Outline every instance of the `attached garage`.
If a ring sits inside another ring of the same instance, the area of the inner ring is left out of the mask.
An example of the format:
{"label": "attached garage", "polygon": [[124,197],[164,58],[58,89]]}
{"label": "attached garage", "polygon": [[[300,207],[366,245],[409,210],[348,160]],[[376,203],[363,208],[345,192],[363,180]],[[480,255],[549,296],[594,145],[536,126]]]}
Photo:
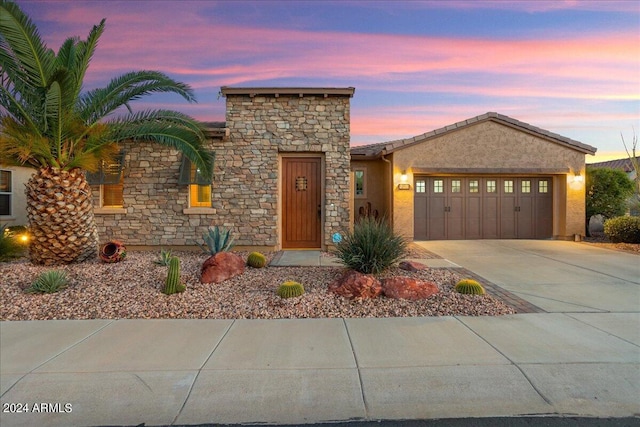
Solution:
{"label": "attached garage", "polygon": [[571,239],[584,234],[585,196],[584,180],[585,154],[595,154],[596,148],[497,113],[487,113],[413,138],[351,148],[352,179],[358,178],[353,204],[355,211],[376,211],[390,219],[396,231],[413,240],[468,239]]}
{"label": "attached garage", "polygon": [[438,176],[415,176],[414,207],[415,216],[414,225],[414,240],[523,238],[551,238],[553,213],[552,208],[552,177],[510,177],[454,176],[450,177]]}

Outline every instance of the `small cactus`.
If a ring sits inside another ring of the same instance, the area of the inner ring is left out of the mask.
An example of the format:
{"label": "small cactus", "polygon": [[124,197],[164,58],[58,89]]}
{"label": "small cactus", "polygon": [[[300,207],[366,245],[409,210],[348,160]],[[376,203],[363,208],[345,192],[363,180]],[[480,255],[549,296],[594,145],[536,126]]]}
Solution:
{"label": "small cactus", "polygon": [[261,268],[265,266],[266,264],[266,256],[261,253],[257,252],[253,252],[251,253],[250,253],[247,259],[247,265],[254,268]]}
{"label": "small cactus", "polygon": [[469,279],[465,279],[460,281],[456,284],[455,289],[458,293],[465,294],[480,295],[484,295],[485,291],[481,284],[475,280]]}
{"label": "small cactus", "polygon": [[303,285],[297,282],[293,281],[287,281],[280,285],[276,292],[282,298],[287,298],[296,297],[300,296],[305,293]]}
{"label": "small cactus", "polygon": [[167,279],[163,291],[165,294],[169,295],[180,292],[183,292],[186,288],[184,284],[180,283],[180,261],[178,257],[172,257],[169,262],[169,266]]}

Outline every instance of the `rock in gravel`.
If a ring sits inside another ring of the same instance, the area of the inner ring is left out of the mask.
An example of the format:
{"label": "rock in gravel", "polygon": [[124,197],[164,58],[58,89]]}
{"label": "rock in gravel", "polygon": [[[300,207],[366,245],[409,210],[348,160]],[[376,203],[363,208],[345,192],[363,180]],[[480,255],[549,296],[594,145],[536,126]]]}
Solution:
{"label": "rock in gravel", "polygon": [[440,291],[437,285],[431,282],[427,282],[407,277],[389,277],[382,280],[382,292],[387,298],[414,300],[426,299]]}
{"label": "rock in gravel", "polygon": [[243,258],[236,254],[231,252],[219,252],[206,260],[203,264],[201,270],[201,283],[220,283],[231,278],[243,274],[245,269],[245,262]]}
{"label": "rock in gravel", "polygon": [[399,268],[408,271],[412,272],[416,272],[424,270],[428,268],[425,264],[419,262],[411,261],[403,261],[398,264]]}
{"label": "rock in gravel", "polygon": [[381,293],[382,287],[380,281],[373,276],[350,270],[341,277],[329,285],[328,290],[336,294],[350,299],[359,298],[364,299],[375,298]]}

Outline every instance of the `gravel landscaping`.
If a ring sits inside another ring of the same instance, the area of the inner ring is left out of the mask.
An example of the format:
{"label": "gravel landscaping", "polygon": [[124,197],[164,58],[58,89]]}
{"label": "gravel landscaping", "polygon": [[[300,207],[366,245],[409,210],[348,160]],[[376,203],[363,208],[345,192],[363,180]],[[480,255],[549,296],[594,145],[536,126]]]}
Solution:
{"label": "gravel landscaping", "polygon": [[[39,274],[53,268],[32,265],[24,258],[0,264],[0,320],[92,319],[149,318],[236,319],[307,318],[336,317],[399,317],[455,315],[498,315],[511,314],[516,311],[491,295],[477,296],[457,294],[452,288],[461,277],[455,272],[445,269],[430,269],[415,273],[393,268],[384,275],[402,275],[436,283],[441,288],[439,293],[423,301],[396,300],[382,297],[372,300],[350,300],[327,293],[327,286],[344,272],[345,268],[327,267],[269,267],[258,269],[247,267],[244,274],[219,284],[203,284],[199,282],[200,268],[207,256],[197,252],[173,253],[181,258],[181,276],[187,287],[184,293],[167,296],[161,292],[167,273],[167,267],[153,264],[158,257],[158,252],[129,252],[126,261],[114,264],[105,264],[98,260],[61,267],[70,279],[70,286],[55,294],[28,294],[23,292]],[[281,299],[274,291],[284,280],[296,280],[304,285],[306,293],[299,298]]]}

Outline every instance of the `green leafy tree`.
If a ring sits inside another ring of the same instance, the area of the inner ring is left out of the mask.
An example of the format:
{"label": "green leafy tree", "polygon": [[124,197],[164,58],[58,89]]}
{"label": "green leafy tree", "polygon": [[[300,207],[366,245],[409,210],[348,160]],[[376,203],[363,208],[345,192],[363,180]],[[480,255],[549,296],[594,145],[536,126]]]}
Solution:
{"label": "green leafy tree", "polygon": [[638,138],[634,128],[632,138],[629,149],[623,135],[621,134],[622,141],[626,152],[632,167],[634,169],[635,175],[634,181],[635,185],[634,195],[629,202],[629,205],[632,215],[639,215],[640,209],[640,157],[637,152]]}
{"label": "green leafy tree", "polygon": [[600,214],[605,218],[612,218],[624,214],[626,210],[626,201],[634,193],[634,184],[623,171],[614,169],[604,168],[587,168],[586,173],[586,232],[589,237],[589,221],[592,216]]}
{"label": "green leafy tree", "polygon": [[151,141],[179,150],[205,174],[210,175],[212,162],[204,146],[205,137],[201,126],[190,117],[174,111],[156,110],[133,113],[129,103],[151,93],[175,93],[190,102],[195,102],[193,91],[188,85],[176,81],[158,71],[135,71],[114,78],[105,87],[82,92],[83,80],[105,25],[105,19],[92,28],[86,40],[75,37],[67,38],[56,53],[43,43],[37,29],[27,15],[13,2],[0,0],[0,163],[29,166],[37,170],[27,185],[27,213],[33,238],[30,249],[32,263],[49,265],[83,261],[96,256],[98,242],[91,192],[85,172],[97,172],[104,161],[111,161],[117,154],[123,141]]}

